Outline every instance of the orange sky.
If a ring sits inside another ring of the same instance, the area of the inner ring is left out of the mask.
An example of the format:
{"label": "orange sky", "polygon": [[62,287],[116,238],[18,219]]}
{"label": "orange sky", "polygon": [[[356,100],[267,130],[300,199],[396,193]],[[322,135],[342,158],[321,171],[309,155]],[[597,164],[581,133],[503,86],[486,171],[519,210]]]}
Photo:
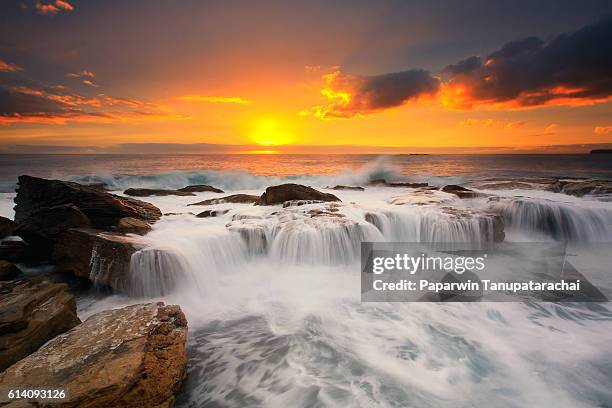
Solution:
{"label": "orange sky", "polygon": [[[339,146],[335,152],[364,151],[352,146],[375,146],[370,151],[458,151],[448,148],[507,148],[527,150],[551,145],[604,145],[612,142],[612,73],[571,62],[582,57],[558,34],[566,32],[584,43],[611,34],[611,19],[597,26],[556,21],[547,39],[517,44],[523,54],[509,55],[507,43],[538,34],[538,25],[522,27],[523,35],[511,34],[512,21],[508,21],[508,34],[485,46],[472,45],[464,50],[446,51],[444,40],[452,43],[454,37],[445,30],[423,29],[419,37],[361,28],[369,20],[355,11],[350,26],[353,31],[332,36],[332,32],[304,34],[315,28],[316,14],[294,15],[287,10],[270,10],[305,27],[289,28],[260,14],[250,30],[226,31],[224,23],[241,20],[247,12],[214,7],[211,27],[201,28],[205,46],[194,41],[175,46],[150,40],[146,48],[135,43],[145,38],[146,25],[159,18],[154,13],[140,20],[143,27],[121,27],[128,19],[110,6],[100,11],[85,3],[47,1],[52,8],[20,7],[21,28],[13,27],[7,44],[0,46],[0,151],[28,151],[27,146],[59,146],[101,149],[128,143],[159,143],[241,145],[235,151],[255,150],[296,152],[292,146]],[[117,36],[125,36],[125,45],[103,35],[107,27],[98,20],[110,16],[117,21]],[[178,11],[162,30],[179,30],[189,17]],[[397,56],[410,53],[432,55],[415,66]],[[31,27],[58,38],[32,38]],[[547,56],[554,52],[557,58],[567,58],[568,68]],[[530,72],[529,65],[544,66],[539,72]],[[85,44],[99,49],[97,55],[87,50]],[[375,63],[361,54],[379,56]],[[565,150],[584,150],[589,148],[572,146]],[[585,51],[584,61],[593,56]],[[479,61],[468,58],[480,54]],[[81,34],[87,41],[76,41]],[[523,77],[514,73],[526,71]]]}

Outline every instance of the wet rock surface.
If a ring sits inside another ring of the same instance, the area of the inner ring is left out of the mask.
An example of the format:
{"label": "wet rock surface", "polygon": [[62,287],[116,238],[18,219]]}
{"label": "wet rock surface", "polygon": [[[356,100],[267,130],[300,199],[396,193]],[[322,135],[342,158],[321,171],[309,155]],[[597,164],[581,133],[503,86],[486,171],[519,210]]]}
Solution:
{"label": "wet rock surface", "polygon": [[40,279],[31,279],[17,282],[0,282],[0,370],[4,369],[33,352],[53,337],[70,329],[80,323],[76,313],[76,304],[74,296],[66,291],[67,285],[47,282]]}
{"label": "wet rock surface", "polygon": [[54,338],[34,353],[14,364],[0,375],[0,387],[33,387],[59,383],[68,390],[68,400],[61,403],[62,407],[172,407],[174,400],[174,394],[179,388],[185,373],[186,360],[185,343],[187,331],[187,322],[179,306],[150,303],[129,306],[96,314],[71,330]]}
{"label": "wet rock surface", "polygon": [[389,182],[384,179],[376,179],[369,182],[369,185],[375,186],[388,187],[399,187],[414,188],[418,188],[429,187],[428,183],[422,182],[423,183],[417,182],[414,183],[410,182]]}
{"label": "wet rock surface", "polygon": [[606,180],[558,180],[550,186],[550,190],[552,191],[574,196],[581,197],[585,195],[604,195],[612,194],[612,181]]}
{"label": "wet rock surface", "polygon": [[124,191],[124,194],[131,196],[139,197],[160,196],[168,196],[172,195],[177,196],[195,196],[193,192],[177,190],[165,189],[156,189],[134,188],[129,188]]}
{"label": "wet rock surface", "polygon": [[227,203],[238,203],[249,204],[254,203],[258,201],[260,197],[252,195],[244,194],[237,194],[219,198],[209,199],[194,203],[188,205],[188,206],[205,205],[213,205]]}
{"label": "wet rock surface", "polygon": [[209,192],[220,193],[224,193],[224,191],[222,190],[209,185],[191,185],[179,189],[176,191],[183,192]]}
{"label": "wet rock surface", "polygon": [[145,244],[137,237],[111,233],[94,229],[70,229],[62,235],[55,246],[53,254],[53,260],[56,265],[56,271],[60,273],[68,273],[80,277],[88,279],[97,285],[107,286],[117,291],[130,292],[130,285],[129,276],[131,255]]}
{"label": "wet rock surface", "polygon": [[201,218],[215,217],[220,216],[225,214],[230,211],[228,210],[206,210],[196,215],[196,217]]}
{"label": "wet rock surface", "polygon": [[162,216],[161,211],[152,204],[126,197],[122,197],[91,187],[81,185],[77,183],[57,180],[50,180],[23,175],[18,178],[19,184],[15,201],[15,221],[18,225],[43,208],[49,208],[64,205],[72,205],[79,209],[90,221],[93,226],[102,228],[115,225],[121,218],[128,217],[136,218],[149,222],[155,222]]}
{"label": "wet rock surface", "polygon": [[256,203],[260,205],[274,205],[281,204],[287,201],[300,200],[311,200],[327,202],[336,201],[342,201],[337,197],[330,193],[324,193],[307,186],[296,184],[283,184],[281,185],[268,187]]}
{"label": "wet rock surface", "polygon": [[13,279],[18,276],[21,272],[19,268],[12,263],[5,260],[0,260],[0,281],[7,281]]}
{"label": "wet rock surface", "polygon": [[358,186],[349,186],[341,185],[337,185],[333,187],[331,187],[331,189],[336,190],[346,190],[359,191],[363,191],[365,190],[364,187]]}
{"label": "wet rock surface", "polygon": [[146,222],[142,220],[134,218],[128,217],[120,219],[114,229],[115,232],[124,233],[131,233],[140,235],[144,235],[152,229],[150,225]]}
{"label": "wet rock surface", "polygon": [[5,217],[0,216],[0,239],[4,238],[8,236],[13,235],[13,231],[15,226],[14,221],[9,219]]}
{"label": "wet rock surface", "polygon": [[457,185],[446,185],[440,190],[448,193],[454,194],[460,198],[464,199],[467,198],[471,198],[482,197],[483,194],[474,191],[465,187]]}

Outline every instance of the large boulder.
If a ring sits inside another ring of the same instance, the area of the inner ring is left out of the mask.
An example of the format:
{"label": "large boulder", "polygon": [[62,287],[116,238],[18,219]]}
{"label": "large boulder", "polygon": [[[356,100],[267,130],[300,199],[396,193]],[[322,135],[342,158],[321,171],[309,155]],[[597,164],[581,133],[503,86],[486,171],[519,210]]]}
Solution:
{"label": "large boulder", "polygon": [[68,396],[66,401],[61,402],[61,407],[86,407],[90,408],[115,407],[131,408],[150,407],[172,407],[175,395],[184,377],[187,359],[185,348],[187,321],[179,306],[149,303],[134,305],[119,309],[104,311],[94,315],[68,332],[54,338],[34,353],[9,367],[0,377],[0,388],[59,386],[66,388]]}
{"label": "large boulder", "polygon": [[67,230],[58,240],[55,246],[52,258],[56,265],[56,270],[61,273],[69,273],[89,280],[96,285],[107,286],[115,290],[130,293],[130,262],[133,253],[145,246],[144,242],[139,237],[129,236],[92,229],[81,228]]}
{"label": "large boulder", "polygon": [[5,260],[0,260],[0,281],[6,281],[11,280],[18,276],[21,272],[17,266],[12,263]]}
{"label": "large boulder", "polygon": [[148,222],[156,222],[162,215],[160,210],[152,204],[130,198],[114,195],[97,188],[81,185],[77,183],[57,180],[50,180],[23,175],[18,178],[19,184],[15,201],[15,221],[18,225],[42,209],[70,204],[78,208],[90,221],[93,226],[102,228],[115,225],[121,218],[130,217],[141,219]]}
{"label": "large boulder", "polygon": [[55,241],[61,233],[71,228],[89,227],[91,224],[87,216],[78,208],[71,204],[64,204],[51,207],[42,207],[31,213],[16,226],[14,233],[19,236],[36,250],[45,254],[50,254]]}
{"label": "large boulder", "polygon": [[0,216],[0,239],[4,238],[8,236],[13,235],[14,225],[14,221],[9,219],[5,217]]}
{"label": "large boulder", "polygon": [[184,192],[192,192],[190,193],[199,192],[209,192],[220,193],[224,193],[224,191],[220,189],[213,187],[209,185],[190,185],[185,187],[184,187],[177,190],[177,191]]}
{"label": "large boulder", "polygon": [[0,300],[0,371],[35,351],[50,339],[70,329],[80,323],[76,313],[76,304],[74,296],[66,291],[67,285],[47,282],[37,279],[16,282],[8,282],[0,284],[1,293]]}
{"label": "large boulder", "polygon": [[150,225],[146,222],[142,220],[130,217],[126,217],[121,219],[120,219],[114,229],[115,232],[126,233],[131,233],[140,235],[144,235],[152,229]]}
{"label": "large boulder", "polygon": [[229,196],[218,198],[209,199],[194,203],[188,204],[188,206],[205,205],[214,205],[226,203],[230,203],[249,204],[257,202],[261,198],[253,195],[243,194],[236,194]]}
{"label": "large boulder", "polygon": [[131,196],[141,197],[156,196],[167,196],[171,195],[180,196],[196,196],[192,192],[176,190],[162,189],[157,189],[135,188],[129,188],[124,191],[124,194]]}
{"label": "large boulder", "polygon": [[312,200],[328,202],[337,201],[342,201],[337,197],[330,193],[324,193],[307,186],[296,184],[283,184],[280,185],[268,187],[257,202],[260,205],[274,205],[281,204],[287,201],[300,200]]}

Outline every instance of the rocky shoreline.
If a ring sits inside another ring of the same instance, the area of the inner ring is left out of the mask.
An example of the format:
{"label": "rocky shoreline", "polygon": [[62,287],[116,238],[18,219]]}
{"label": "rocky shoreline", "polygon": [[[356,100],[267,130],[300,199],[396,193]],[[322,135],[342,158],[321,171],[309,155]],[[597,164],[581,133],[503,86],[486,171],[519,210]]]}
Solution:
{"label": "rocky shoreline", "polygon": [[[20,176],[15,201],[15,221],[0,216],[0,387],[21,387],[45,384],[62,384],[68,388],[70,397],[62,406],[147,406],[170,407],[185,374],[187,322],[179,306],[148,303],[98,313],[81,322],[77,315],[75,298],[66,284],[53,282],[48,276],[27,278],[16,265],[52,265],[52,276],[70,276],[87,283],[134,296],[143,296],[142,283],[130,279],[131,256],[148,246],[145,236],[162,216],[160,209],[150,203],[110,193],[99,186],[90,186],[64,181]],[[269,246],[267,228],[272,225],[276,232],[284,229],[289,234],[299,222],[314,228],[337,228],[349,235],[359,237],[369,228],[385,234],[387,226],[395,222],[393,211],[366,210],[362,222],[347,218],[342,209],[352,207],[333,194],[296,184],[269,186],[261,196],[242,194],[207,199],[186,205],[205,206],[228,204],[259,206],[275,224],[267,224],[261,217],[242,212],[230,214],[226,229],[240,234],[250,252],[263,253]],[[459,228],[466,225],[474,231],[473,239],[495,242],[504,241],[504,223],[511,216],[495,209],[499,199],[490,191],[485,194],[460,185],[448,185],[440,188],[423,183],[390,182],[380,179],[361,186],[337,186],[329,188],[359,194],[369,188],[394,187],[401,192],[387,200],[391,206],[435,207],[437,211],[430,216]],[[478,190],[517,189],[537,189],[578,196],[612,194],[612,181],[540,178],[534,179],[500,180],[490,179],[469,186]],[[129,189],[124,194],[141,197],[173,195],[189,197],[201,192],[224,193],[219,189],[206,185],[194,185],[175,190]],[[458,203],[489,196],[490,210],[462,206]],[[225,208],[200,211],[194,218],[222,217],[230,211]],[[174,277],[159,275],[158,279],[168,279],[164,287],[171,289]],[[423,229],[423,233],[436,238],[440,231]],[[267,211],[264,206],[277,206]]]}

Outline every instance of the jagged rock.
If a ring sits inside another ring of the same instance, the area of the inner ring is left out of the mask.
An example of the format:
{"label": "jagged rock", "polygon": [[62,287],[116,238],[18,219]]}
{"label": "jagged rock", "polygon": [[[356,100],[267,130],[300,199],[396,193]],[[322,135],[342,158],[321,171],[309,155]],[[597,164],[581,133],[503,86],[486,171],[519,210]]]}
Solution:
{"label": "jagged rock", "polygon": [[133,253],[146,245],[137,237],[129,236],[92,229],[84,229],[70,229],[60,236],[55,246],[52,258],[56,264],[56,270],[61,273],[69,273],[79,277],[86,278],[98,285],[108,286],[115,290],[130,293],[130,261]]}
{"label": "jagged rock", "polygon": [[337,190],[349,190],[360,191],[364,191],[364,188],[359,186],[351,186],[337,185],[333,187],[330,189]]}
{"label": "jagged rock", "polygon": [[280,185],[268,187],[257,202],[260,205],[272,205],[281,204],[287,201],[298,200],[311,200],[327,202],[334,201],[341,201],[339,198],[332,194],[328,193],[324,193],[307,186],[295,184],[284,184]]}
{"label": "jagged rock", "polygon": [[167,196],[171,195],[180,196],[196,196],[191,192],[178,190],[162,189],[157,189],[135,188],[129,188],[124,191],[124,194],[131,196],[139,197],[160,196]]}
{"label": "jagged rock", "polygon": [[146,222],[142,220],[129,217],[121,218],[115,227],[114,231],[122,233],[132,233],[140,235],[144,235],[152,229],[150,225]]}
{"label": "jagged rock", "polygon": [[188,205],[188,206],[203,205],[213,205],[227,203],[254,203],[258,201],[260,197],[252,195],[244,194],[237,194],[219,198],[209,199],[194,203]]}
{"label": "jagged rock", "polygon": [[446,185],[441,190],[448,193],[454,194],[463,199],[466,198],[472,198],[479,197],[483,196],[483,195],[467,188],[461,186],[455,185]]}
{"label": "jagged rock", "polygon": [[40,208],[34,212],[30,213],[28,217],[20,221],[15,228],[14,233],[19,236],[38,251],[44,254],[50,254],[54,243],[58,236],[67,229],[74,228],[88,227],[91,225],[87,216],[75,206],[71,204],[64,204],[51,207],[46,207]]}
{"label": "jagged rock", "polygon": [[70,408],[83,407],[93,408],[118,407],[126,408],[157,407],[171,407],[185,373],[186,361],[185,343],[187,331],[187,321],[179,306],[149,303],[129,306],[119,309],[104,311],[94,315],[68,332],[57,336],[34,353],[13,365],[0,375],[0,388],[33,387],[52,385],[66,387],[69,399],[60,403],[62,407]]}
{"label": "jagged rock", "polygon": [[0,285],[2,296],[0,296],[0,371],[35,351],[53,337],[70,329],[80,323],[76,313],[76,304],[74,296],[66,291],[67,286],[63,284],[46,282],[38,279],[31,279],[26,281],[14,282],[7,282]]}
{"label": "jagged rock", "polygon": [[220,193],[224,193],[224,191],[220,189],[213,187],[209,185],[191,185],[178,189],[178,191],[183,192],[209,192]]}
{"label": "jagged rock", "polygon": [[195,215],[195,214],[191,212],[182,213],[172,212],[168,212],[170,213],[166,213],[162,214],[165,216],[169,216],[186,215],[184,214],[191,215]]}
{"label": "jagged rock", "polygon": [[7,281],[13,279],[21,273],[20,269],[12,263],[4,260],[0,260],[0,281]]}
{"label": "jagged rock", "polygon": [[101,228],[115,225],[121,218],[130,217],[144,220],[148,222],[156,222],[161,216],[161,211],[152,204],[126,197],[122,197],[108,193],[98,188],[84,186],[77,183],[57,180],[50,180],[23,175],[18,178],[19,184],[15,201],[15,221],[18,225],[23,222],[29,217],[42,209],[69,204],[73,205],[88,217],[93,226]]}
{"label": "jagged rock", "polygon": [[206,210],[196,215],[196,217],[201,218],[215,217],[220,216],[225,214],[230,211],[228,210]]}
{"label": "jagged rock", "polygon": [[8,239],[1,242],[0,245],[0,259],[15,263],[19,263],[34,264],[41,260],[41,254],[33,250],[33,248],[23,241],[19,240]]}
{"label": "jagged rock", "polygon": [[8,236],[13,235],[14,225],[15,227],[14,221],[9,219],[5,217],[0,216],[0,239],[4,238]]}
{"label": "jagged rock", "polygon": [[612,194],[612,181],[604,180],[558,180],[549,187],[551,191],[562,193],[579,197],[589,194],[595,195]]}

